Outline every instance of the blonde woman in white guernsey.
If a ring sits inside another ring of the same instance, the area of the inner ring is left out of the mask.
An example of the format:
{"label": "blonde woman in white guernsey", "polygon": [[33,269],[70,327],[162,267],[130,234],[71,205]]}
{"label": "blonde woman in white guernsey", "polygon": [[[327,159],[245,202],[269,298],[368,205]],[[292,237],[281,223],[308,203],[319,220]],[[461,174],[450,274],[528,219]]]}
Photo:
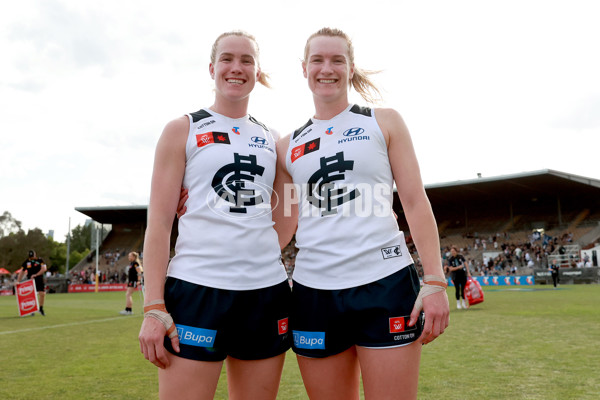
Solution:
{"label": "blonde woman in white guernsey", "polygon": [[[271,216],[270,198],[276,167],[276,148],[277,134],[248,114],[249,97],[257,81],[268,87],[267,76],[260,70],[258,46],[254,38],[245,32],[228,32],[218,37],[212,49],[209,71],[215,82],[214,102],[211,106],[175,119],[166,125],[156,148],[144,249],[145,273],[145,295],[144,320],[139,334],[140,348],[145,357],[158,367],[159,395],[160,399],[213,399],[224,359],[226,363],[229,399],[276,399],[285,355],[291,344],[288,323],[290,290]],[[173,259],[169,261],[171,229],[182,187],[189,191],[185,213],[178,220],[178,236]]]}
{"label": "blonde woman in white guernsey", "polygon": [[[293,347],[310,400],[358,399],[361,375],[366,399],[416,399],[421,347],[443,333],[449,322],[449,308],[436,223],[421,180],[418,164],[409,133],[400,115],[393,109],[371,109],[348,103],[350,85],[368,102],[374,87],[365,72],[355,67],[352,44],[345,32],[325,27],[307,40],[302,67],[314,100],[315,114],[305,125],[278,142],[278,166],[275,189],[296,204],[291,207],[279,207],[272,211],[281,246],[287,244],[295,232],[298,251],[295,263],[290,326],[293,336]],[[424,286],[420,289],[418,276],[392,210],[392,191],[394,182],[424,269]]]}

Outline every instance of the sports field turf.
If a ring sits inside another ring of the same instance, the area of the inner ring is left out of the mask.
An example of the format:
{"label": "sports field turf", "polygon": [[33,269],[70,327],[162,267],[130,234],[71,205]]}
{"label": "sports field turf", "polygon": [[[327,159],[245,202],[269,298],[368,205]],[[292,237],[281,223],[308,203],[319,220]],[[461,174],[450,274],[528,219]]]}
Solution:
{"label": "sports field turf", "polygon": [[[423,349],[418,399],[600,399],[600,285],[565,285],[555,290],[547,286],[537,286],[508,291],[508,287],[485,288],[485,302],[466,310],[456,310],[453,287],[448,289],[451,307],[451,324],[446,333]],[[0,296],[0,399],[157,399],[156,368],[144,359],[139,350],[137,336],[141,322],[141,299],[136,293],[133,316],[120,316],[117,312],[124,308],[125,292],[52,294],[46,297],[46,316],[18,317],[15,296]],[[293,353],[287,356],[278,399],[307,399]],[[224,368],[216,399],[227,399]]]}

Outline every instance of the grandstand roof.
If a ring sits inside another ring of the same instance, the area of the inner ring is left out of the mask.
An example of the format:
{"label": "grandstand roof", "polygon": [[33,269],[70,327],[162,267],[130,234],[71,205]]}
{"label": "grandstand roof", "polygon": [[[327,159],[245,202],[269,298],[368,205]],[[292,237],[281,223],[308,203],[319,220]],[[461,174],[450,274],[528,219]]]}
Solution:
{"label": "grandstand roof", "polygon": [[428,185],[424,185],[431,202],[442,202],[449,199],[456,201],[473,200],[484,198],[491,198],[502,200],[532,197],[566,195],[573,197],[588,196],[593,195],[598,196],[600,192],[600,180],[575,175],[549,169],[527,172],[517,174],[492,177],[484,177],[468,180],[464,180]]}
{"label": "grandstand roof", "polygon": [[[600,180],[580,176],[553,170],[547,169],[537,171],[491,177],[484,177],[468,180],[463,180],[426,185],[425,188],[434,209],[443,208],[444,204],[457,203],[470,204],[493,200],[497,202],[511,201],[544,197],[567,197],[575,199],[590,199],[595,203],[600,202]],[[147,215],[147,205],[139,205],[135,206],[85,207],[76,207],[75,209],[98,222],[106,224],[131,223],[145,223]]]}
{"label": "grandstand roof", "polygon": [[76,207],[75,210],[84,214],[91,218],[95,221],[104,224],[133,223],[145,222],[147,215],[147,205],[138,205],[136,206],[122,206],[100,207]]}

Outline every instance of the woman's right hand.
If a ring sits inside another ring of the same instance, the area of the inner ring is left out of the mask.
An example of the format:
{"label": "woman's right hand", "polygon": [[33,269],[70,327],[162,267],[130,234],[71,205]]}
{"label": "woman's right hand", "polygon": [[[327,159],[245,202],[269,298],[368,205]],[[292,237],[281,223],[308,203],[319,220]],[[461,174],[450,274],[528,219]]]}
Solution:
{"label": "woman's right hand", "polygon": [[[139,335],[140,348],[145,358],[158,367],[163,369],[169,366],[169,360],[168,353],[163,344],[164,338],[166,334],[166,330],[163,324],[154,318],[145,318],[142,324]],[[179,340],[176,334],[171,340],[172,347],[177,353],[180,351],[179,344]]]}

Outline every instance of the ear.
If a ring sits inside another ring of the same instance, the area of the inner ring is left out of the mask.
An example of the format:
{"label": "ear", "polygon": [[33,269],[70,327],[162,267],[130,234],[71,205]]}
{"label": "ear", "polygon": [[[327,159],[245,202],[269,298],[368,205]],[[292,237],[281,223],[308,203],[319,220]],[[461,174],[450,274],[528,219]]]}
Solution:
{"label": "ear", "polygon": [[214,67],[212,63],[210,63],[209,66],[209,72],[212,79],[214,80]]}
{"label": "ear", "polygon": [[349,82],[352,82],[353,77],[354,73],[354,65],[353,63],[350,67],[349,74]]}
{"label": "ear", "polygon": [[305,61],[302,61],[303,76],[306,78],[307,78],[307,74],[306,63]]}
{"label": "ear", "polygon": [[257,68],[256,77],[256,81],[259,82],[260,82],[261,77],[262,73],[261,69],[259,68]]}

